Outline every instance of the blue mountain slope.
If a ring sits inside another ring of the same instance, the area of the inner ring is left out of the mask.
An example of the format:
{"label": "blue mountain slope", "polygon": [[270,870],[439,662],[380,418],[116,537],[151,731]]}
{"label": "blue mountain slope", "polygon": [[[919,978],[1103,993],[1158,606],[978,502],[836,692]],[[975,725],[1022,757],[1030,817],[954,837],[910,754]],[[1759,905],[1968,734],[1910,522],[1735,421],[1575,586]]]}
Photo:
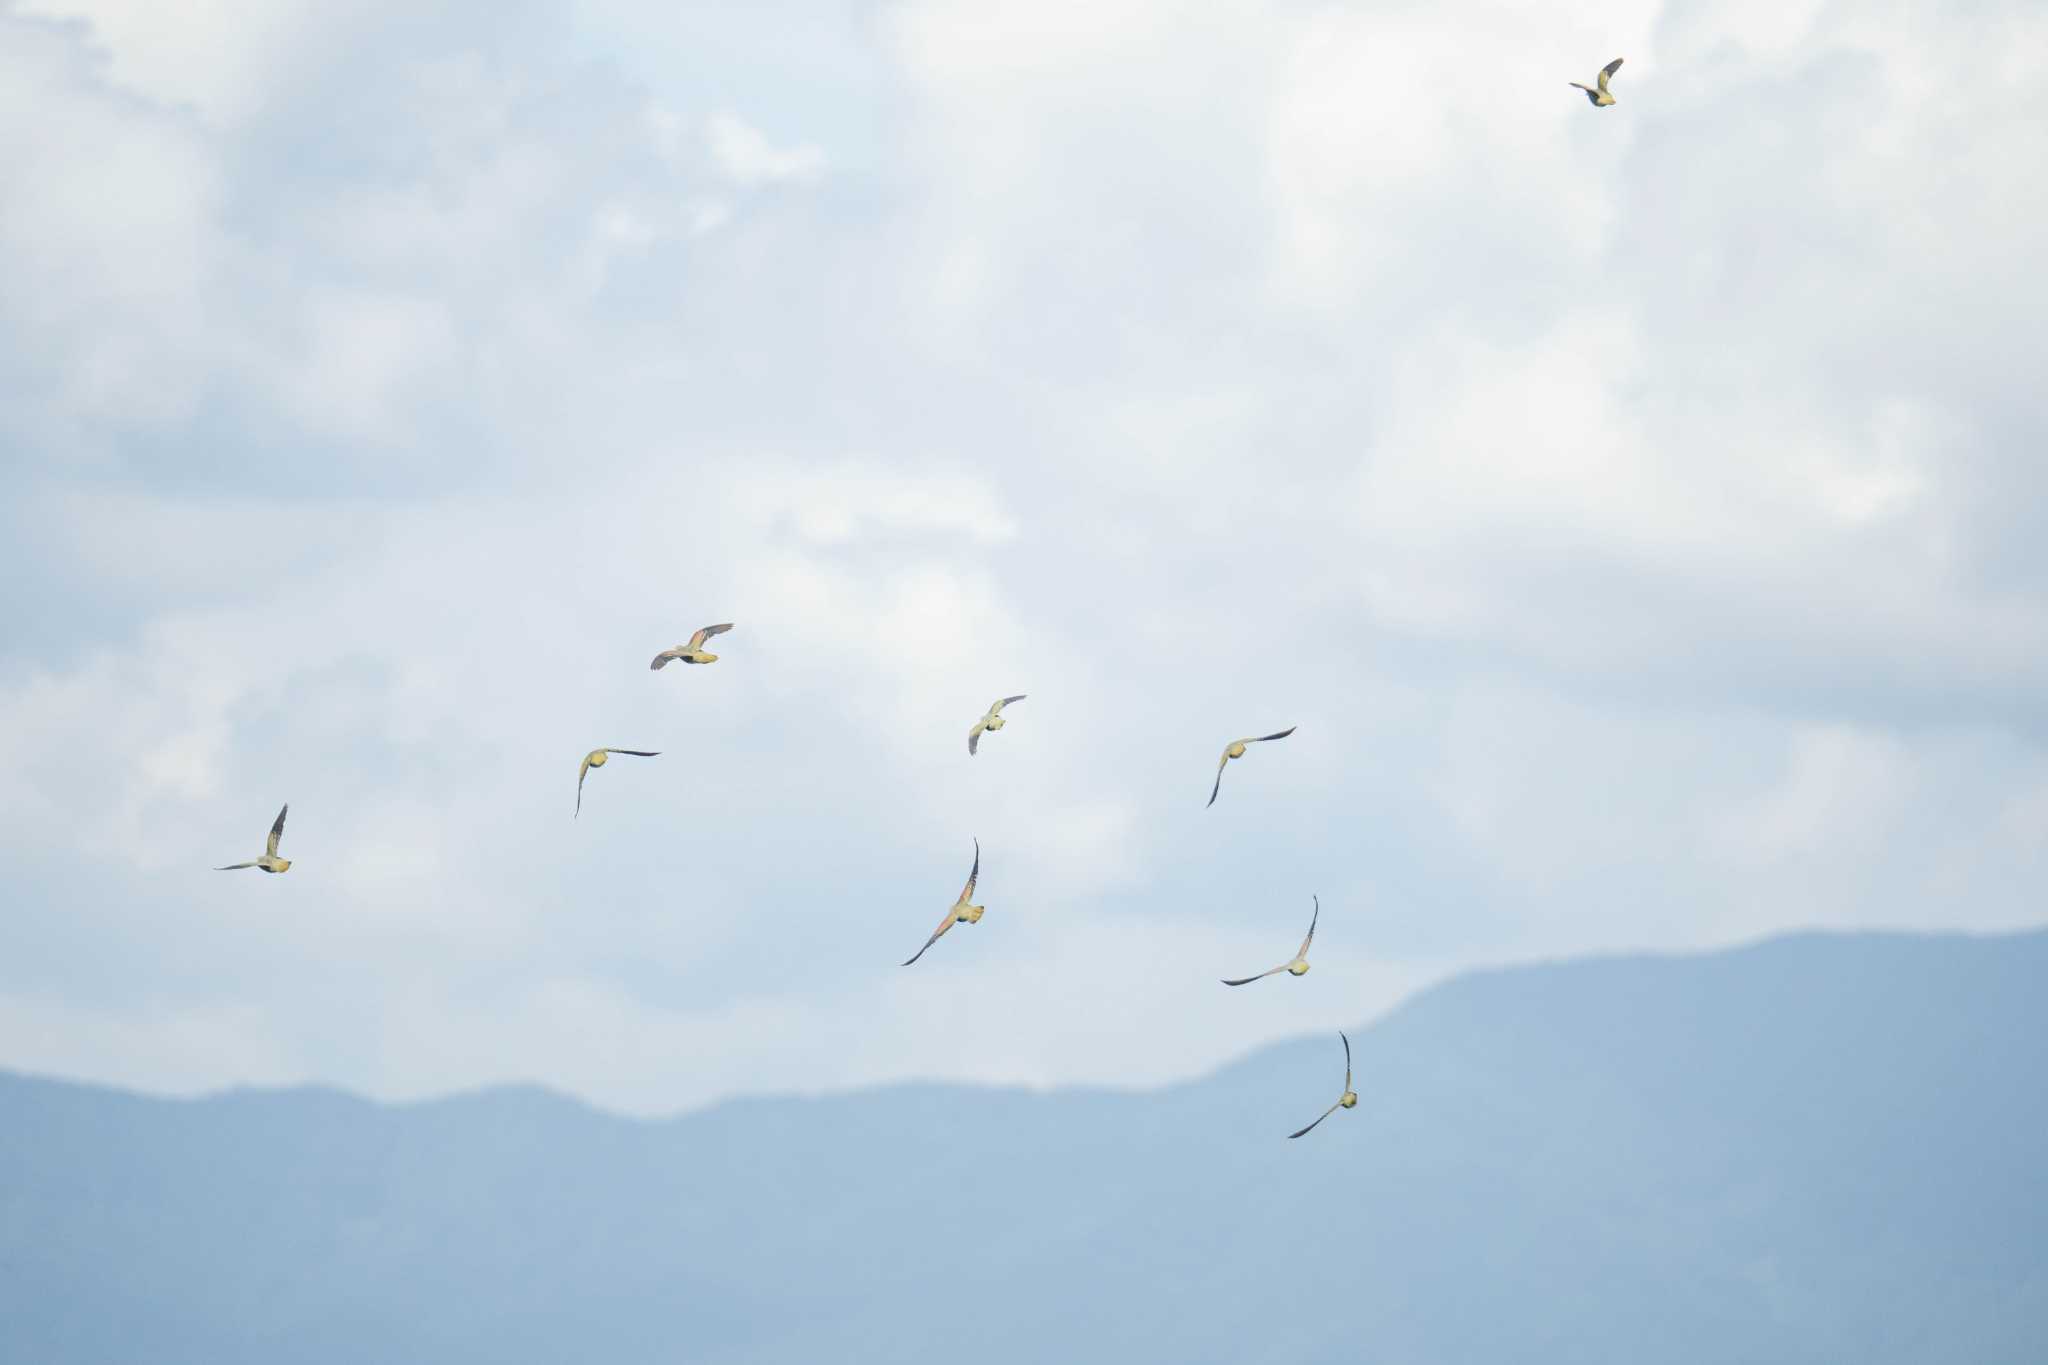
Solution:
{"label": "blue mountain slope", "polygon": [[185,1103],[0,1075],[0,1360],[45,1362],[716,1361],[1524,1362],[2028,1361],[2048,1360],[2048,933],[1993,938],[1800,936],[1709,957],[1601,960],[1478,974],[1444,985],[1354,1037],[1361,1104],[1297,1143],[1282,1138],[1335,1098],[1342,1056],[1333,1036],[1269,1048],[1208,1078],[1154,1093],[993,1091],[910,1085],[827,1099],[754,1099],[659,1123],[614,1118],[537,1090],[502,1090],[393,1109],[322,1091],[240,1093]]}

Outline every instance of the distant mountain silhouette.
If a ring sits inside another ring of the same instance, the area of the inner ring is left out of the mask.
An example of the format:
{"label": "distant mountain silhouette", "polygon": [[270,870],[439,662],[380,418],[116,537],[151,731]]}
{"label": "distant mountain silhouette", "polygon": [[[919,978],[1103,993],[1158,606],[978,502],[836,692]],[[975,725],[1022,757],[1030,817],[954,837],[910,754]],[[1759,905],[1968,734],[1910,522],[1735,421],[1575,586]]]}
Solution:
{"label": "distant mountain silhouette", "polygon": [[167,1101],[0,1073],[0,1359],[25,1365],[748,1362],[1378,1362],[1655,1364],[2048,1362],[2048,933],[1985,938],[1803,935],[1712,956],[1600,960],[1472,974],[1431,991],[1354,1037],[1361,1104],[1296,1143],[1283,1138],[1335,1098],[1342,1056],[1334,1035],[1273,1046],[1200,1081],[1149,1093],[900,1086],[835,1098],[746,1100],[660,1123],[616,1118],[534,1089],[503,1090],[393,1108],[314,1089]]}

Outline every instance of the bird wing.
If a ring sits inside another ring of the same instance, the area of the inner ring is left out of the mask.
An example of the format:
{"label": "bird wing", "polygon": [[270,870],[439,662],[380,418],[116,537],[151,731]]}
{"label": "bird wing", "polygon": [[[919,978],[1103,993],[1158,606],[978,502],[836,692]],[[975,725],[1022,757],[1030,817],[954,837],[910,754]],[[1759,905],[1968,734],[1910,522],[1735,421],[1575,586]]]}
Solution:
{"label": "bird wing", "polygon": [[991,710],[999,713],[1004,706],[1027,699],[1024,693],[1013,696],[1005,697],[999,700]]}
{"label": "bird wing", "polygon": [[1315,907],[1310,928],[1297,954],[1297,958],[1305,958],[1313,939],[1319,914],[1319,898],[1315,898]]}
{"label": "bird wing", "polygon": [[1623,58],[1616,58],[1603,68],[1600,74],[1604,77],[1611,77],[1618,71],[1623,64]]}
{"label": "bird wing", "polygon": [[1289,1139],[1299,1138],[1310,1131],[1338,1108],[1340,1104],[1334,1104],[1312,1123],[1297,1131],[1288,1135]]}
{"label": "bird wing", "polygon": [[709,637],[728,631],[732,629],[732,622],[714,625],[706,626],[693,633],[688,643],[688,649],[694,651],[700,648]]}
{"label": "bird wing", "polygon": [[979,859],[978,837],[975,841],[975,856],[971,872],[960,895],[959,901],[964,903],[970,899],[974,891],[978,879]]}
{"label": "bird wing", "polygon": [[256,867],[258,863],[252,862],[241,863],[213,869],[216,870],[238,870]]}
{"label": "bird wing", "polygon": [[580,805],[581,795],[590,765],[590,755],[585,755],[579,773],[576,808],[576,815],[580,818]]}
{"label": "bird wing", "polygon": [[968,750],[971,756],[977,753],[979,736],[986,730],[986,716],[975,724],[968,737]]}
{"label": "bird wing", "polygon": [[1228,761],[1228,750],[1226,749],[1224,757],[1220,759],[1215,782],[1212,788],[1212,794],[1207,805],[1213,806],[1220,788],[1220,780]]}
{"label": "bird wing", "polygon": [[650,663],[650,670],[660,670],[668,663],[684,652],[686,647],[679,646],[660,652]]}
{"label": "bird wing", "polygon": [[1289,964],[1282,964],[1270,970],[1251,977],[1233,980],[1225,980],[1221,983],[1230,986],[1239,986],[1285,971]]}
{"label": "bird wing", "polygon": [[1352,1089],[1352,1067],[1351,1050],[1349,1046],[1348,1037],[1340,1031],[1340,1037],[1343,1041],[1346,1058],[1346,1072],[1344,1086],[1344,1092],[1349,1093]]}
{"label": "bird wing", "polygon": [[1243,743],[1272,741],[1284,738],[1292,734],[1297,727],[1290,727],[1285,730],[1271,734],[1254,738],[1249,738],[1239,742]]}
{"label": "bird wing", "polygon": [[267,843],[267,852],[269,856],[276,856],[289,807],[287,802],[279,812],[269,832]]}
{"label": "bird wing", "polygon": [[945,917],[926,942],[913,957],[902,964],[906,966],[914,964],[923,954],[931,946],[950,929],[956,918],[953,911],[949,909]]}
{"label": "bird wing", "polygon": [[622,754],[636,756],[658,756],[661,751],[640,751],[618,748],[608,748],[603,751],[612,754]]}

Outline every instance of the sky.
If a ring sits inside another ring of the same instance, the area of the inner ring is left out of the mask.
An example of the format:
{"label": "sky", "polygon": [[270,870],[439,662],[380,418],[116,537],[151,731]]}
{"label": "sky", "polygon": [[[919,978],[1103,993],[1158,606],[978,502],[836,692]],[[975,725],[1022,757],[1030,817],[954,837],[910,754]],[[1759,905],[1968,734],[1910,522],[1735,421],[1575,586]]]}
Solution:
{"label": "sky", "polygon": [[[0,900],[0,1066],[177,1093],[315,1081],[391,1100],[532,1080],[630,1114],[908,1079],[1147,1086],[1201,1074],[1276,1038],[1358,1023],[1463,968],[1594,953],[1698,950],[1802,927],[1997,930],[2039,923],[2048,830],[2048,425],[2038,360],[2048,156],[2048,11],[2029,3],[1306,4],[1035,0],[1030,3],[488,4],[480,0],[13,0],[0,17]],[[903,969],[963,882],[978,838],[985,914]],[[1316,897],[1314,971],[1229,992],[1216,983],[1286,959]],[[648,658],[719,620],[718,665],[649,672]],[[286,800],[288,875],[211,870],[252,856]],[[966,730],[994,697],[1022,692],[1007,728],[967,756]],[[662,750],[594,772],[573,819],[578,759],[596,745]],[[1223,744],[1294,725],[1231,769],[1204,808]],[[1568,88],[1620,54],[1611,109]]]}

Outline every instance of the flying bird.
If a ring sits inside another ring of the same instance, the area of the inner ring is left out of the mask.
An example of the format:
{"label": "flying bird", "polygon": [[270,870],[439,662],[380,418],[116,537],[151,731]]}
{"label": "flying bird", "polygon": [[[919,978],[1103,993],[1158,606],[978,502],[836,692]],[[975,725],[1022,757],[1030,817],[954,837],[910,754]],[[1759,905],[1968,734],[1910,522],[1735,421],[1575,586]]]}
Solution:
{"label": "flying bird", "polygon": [[979,853],[978,837],[975,841],[975,857],[970,875],[958,898],[927,941],[914,956],[901,965],[911,965],[956,923],[978,923],[986,907],[969,904],[978,879]]}
{"label": "flying bird", "polygon": [[968,749],[971,756],[977,752],[979,738],[984,731],[991,732],[1001,730],[1006,723],[1000,714],[1005,706],[1026,699],[1023,694],[997,699],[971,729],[968,738]]}
{"label": "flying bird", "polygon": [[1239,986],[1284,971],[1298,977],[1306,974],[1310,967],[1306,955],[1312,942],[1319,914],[1319,898],[1311,897],[1316,902],[1310,928],[1297,953],[1292,960],[1265,972],[1246,978],[1222,981],[1226,986]]}
{"label": "flying bird", "polygon": [[1213,806],[1220,788],[1220,782],[1224,769],[1229,761],[1243,757],[1248,743],[1273,741],[1284,738],[1292,734],[1297,727],[1290,727],[1285,730],[1264,736],[1236,740],[1227,746],[1219,763],[1215,784],[1212,788],[1212,794],[1207,804]]}
{"label": "flying bird", "polygon": [[686,643],[663,651],[654,657],[650,665],[651,670],[660,670],[673,659],[688,664],[708,664],[716,662],[719,656],[704,651],[702,647],[710,637],[729,631],[733,628],[732,622],[702,627],[696,631]]}
{"label": "flying bird", "polygon": [[1358,1096],[1352,1088],[1351,1054],[1347,1036],[1340,1032],[1340,1037],[1344,1042],[1346,1065],[1344,1088],[1341,1098],[1309,1125],[1288,1135],[1289,1139],[1299,1138],[1311,1130],[1339,1108],[1352,1109],[1358,1104]]}
{"label": "flying bird", "polygon": [[1623,64],[1623,59],[1616,58],[1601,69],[1596,78],[1596,87],[1590,87],[1577,82],[1567,83],[1586,93],[1590,103],[1595,107],[1606,107],[1617,103],[1609,89],[1609,79]]}
{"label": "flying bird", "polygon": [[254,867],[273,874],[286,872],[291,866],[291,860],[280,858],[277,853],[289,806],[287,802],[280,810],[268,834],[265,853],[257,860],[220,867],[213,870],[240,870]]}
{"label": "flying bird", "polygon": [[660,751],[640,751],[618,748],[602,748],[591,751],[584,757],[579,774],[576,814],[580,818],[580,803],[584,780],[591,769],[603,767],[608,760],[607,756],[614,753],[638,756],[658,756]]}

